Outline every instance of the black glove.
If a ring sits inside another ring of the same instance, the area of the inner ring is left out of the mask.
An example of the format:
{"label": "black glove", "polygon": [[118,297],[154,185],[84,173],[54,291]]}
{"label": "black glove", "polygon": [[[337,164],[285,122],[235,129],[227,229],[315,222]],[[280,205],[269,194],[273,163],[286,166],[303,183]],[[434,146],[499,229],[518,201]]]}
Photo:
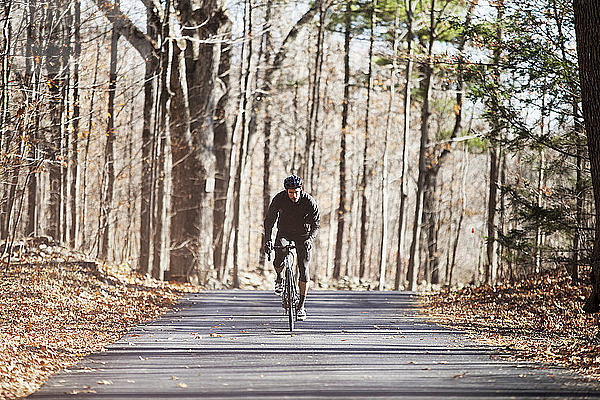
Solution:
{"label": "black glove", "polygon": [[304,246],[307,253],[312,249],[312,241],[309,239],[308,239],[304,241]]}
{"label": "black glove", "polygon": [[264,252],[270,259],[270,255],[273,250],[273,246],[272,241],[269,240],[265,242],[264,247]]}

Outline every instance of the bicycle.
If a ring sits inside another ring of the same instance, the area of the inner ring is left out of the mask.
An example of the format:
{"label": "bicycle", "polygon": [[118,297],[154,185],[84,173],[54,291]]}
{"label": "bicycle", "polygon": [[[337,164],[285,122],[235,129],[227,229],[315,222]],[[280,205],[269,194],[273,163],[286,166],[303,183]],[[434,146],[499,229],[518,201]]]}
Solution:
{"label": "bicycle", "polygon": [[[297,305],[299,301],[299,293],[294,274],[294,254],[292,251],[296,247],[294,242],[292,240],[289,244],[280,246],[274,246],[273,249],[285,250],[284,265],[285,263],[284,284],[284,290],[282,294],[282,305],[288,316],[290,333],[294,328],[294,324],[296,320]],[[270,261],[270,252],[268,258]]]}

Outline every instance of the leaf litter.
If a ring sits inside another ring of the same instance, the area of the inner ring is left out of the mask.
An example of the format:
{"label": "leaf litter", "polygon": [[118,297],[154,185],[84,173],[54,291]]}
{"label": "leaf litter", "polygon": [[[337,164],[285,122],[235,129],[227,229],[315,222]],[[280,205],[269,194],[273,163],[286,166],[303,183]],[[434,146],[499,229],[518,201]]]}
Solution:
{"label": "leaf litter", "polygon": [[[454,328],[466,331],[477,341],[499,347],[517,359],[564,367],[595,379],[600,379],[600,338],[598,317],[583,312],[582,308],[591,288],[588,277],[575,284],[565,270],[556,270],[529,277],[517,282],[458,289],[445,289],[422,296],[423,313],[432,321]],[[580,276],[589,276],[589,268],[582,270]]]}
{"label": "leaf litter", "polygon": [[[116,266],[98,263],[83,254],[58,246],[27,242],[27,246],[21,246],[18,255],[12,259],[9,266],[3,259],[0,264],[0,398],[14,399],[24,397],[36,391],[53,373],[76,364],[82,357],[93,352],[106,351],[106,347],[120,338],[136,325],[156,318],[173,307],[184,292],[192,292],[198,290],[188,285],[158,281],[132,273],[127,265]],[[93,388],[78,393],[94,393]],[[104,385],[113,383],[103,380]]]}

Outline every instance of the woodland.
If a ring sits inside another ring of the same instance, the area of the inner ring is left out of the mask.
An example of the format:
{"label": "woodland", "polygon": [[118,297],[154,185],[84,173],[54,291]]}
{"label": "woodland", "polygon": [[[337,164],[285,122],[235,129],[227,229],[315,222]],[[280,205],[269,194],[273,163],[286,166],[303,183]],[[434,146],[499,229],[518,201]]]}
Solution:
{"label": "woodland", "polygon": [[[321,224],[311,268],[314,286],[328,288],[343,280],[364,284],[367,289],[398,290],[511,281],[557,269],[566,271],[575,282],[591,269],[592,284],[600,283],[600,252],[597,220],[600,192],[600,110],[598,106],[599,13],[590,2],[565,0],[323,0],[307,1],[130,0],[3,0],[0,4],[0,235],[3,265],[12,264],[26,240],[40,237],[153,278],[216,287],[238,287],[245,274],[268,275],[272,269],[262,253],[264,211],[288,174],[302,175],[306,189],[320,204]],[[588,311],[598,311],[598,292],[594,288],[586,306]]]}

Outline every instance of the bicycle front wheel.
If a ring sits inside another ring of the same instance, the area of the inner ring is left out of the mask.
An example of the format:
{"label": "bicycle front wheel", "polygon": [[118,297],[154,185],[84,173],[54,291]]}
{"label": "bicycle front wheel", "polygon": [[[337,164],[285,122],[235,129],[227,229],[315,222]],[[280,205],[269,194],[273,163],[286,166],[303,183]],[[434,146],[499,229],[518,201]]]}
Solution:
{"label": "bicycle front wheel", "polygon": [[294,279],[293,274],[290,268],[286,268],[285,284],[285,288],[287,299],[288,299],[287,304],[287,310],[289,325],[290,332],[294,330],[295,314],[296,305],[295,302],[294,283]]}

